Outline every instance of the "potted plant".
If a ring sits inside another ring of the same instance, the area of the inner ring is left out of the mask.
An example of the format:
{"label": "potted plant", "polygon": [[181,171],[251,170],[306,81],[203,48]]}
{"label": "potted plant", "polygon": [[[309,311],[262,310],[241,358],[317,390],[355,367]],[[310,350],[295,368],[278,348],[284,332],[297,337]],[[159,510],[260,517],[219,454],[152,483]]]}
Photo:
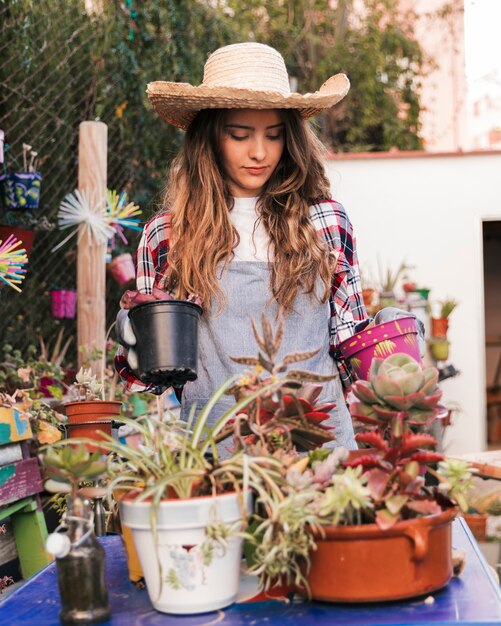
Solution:
{"label": "potted plant", "polygon": [[[43,465],[48,478],[45,484],[47,490],[57,493],[66,493],[66,511],[56,531],[47,538],[46,549],[56,557],[56,566],[61,602],[60,618],[63,624],[83,624],[100,622],[108,619],[110,615],[107,590],[105,584],[104,549],[95,538],[93,513],[80,491],[81,482],[93,481],[104,473],[106,466],[98,452],[91,454],[84,445],[74,446],[65,445],[61,447],[48,447],[43,452]],[[56,532],[64,527],[68,528],[66,534]]]}
{"label": "potted plant", "polygon": [[411,266],[409,266],[404,262],[401,263],[395,271],[389,265],[385,270],[379,261],[378,265],[379,279],[379,304],[381,308],[398,305],[395,292],[395,288],[399,280]]}
{"label": "potted plant", "polygon": [[449,350],[450,342],[446,338],[438,337],[432,337],[427,342],[429,347],[432,358],[436,361],[446,361],[449,357]]}
{"label": "potted plant", "polygon": [[150,295],[141,294],[136,291],[127,291],[121,300],[121,306],[128,309],[133,331],[137,338],[138,376],[142,381],[166,386],[177,386],[196,379],[198,352],[198,323],[202,310],[195,296],[186,300],[175,299],[167,293],[157,289]]}
{"label": "potted plant", "polygon": [[76,289],[64,289],[55,287],[50,291],[51,303],[51,314],[53,319],[74,319],[76,315],[76,310],[77,294]]}
{"label": "potted plant", "polygon": [[[102,449],[111,453],[108,471],[110,481],[109,488],[120,501],[122,525],[131,532],[152,604],[157,610],[177,614],[204,612],[224,607],[234,601],[238,589],[242,542],[246,520],[251,507],[251,491],[265,501],[267,490],[280,490],[275,481],[282,482],[281,469],[285,457],[292,459],[298,455],[292,442],[296,437],[308,448],[333,439],[332,433],[321,425],[332,405],[314,405],[318,390],[304,387],[299,381],[327,379],[297,369],[285,373],[287,364],[297,362],[317,352],[288,355],[275,366],[274,361],[281,343],[280,330],[274,335],[263,319],[264,330],[262,338],[254,328],[261,351],[259,358],[241,357],[234,360],[253,366],[254,371],[229,380],[218,389],[198,416],[193,415],[187,424],[173,420],[163,421],[147,415],[135,421],[124,419],[125,423],[136,428],[142,437],[141,444],[134,447],[122,444],[105,435]],[[220,416],[212,426],[207,425],[209,416],[223,395],[236,394],[236,404]],[[221,458],[222,440],[234,436],[234,445],[227,458]],[[253,432],[247,435],[244,424]],[[244,534],[251,542],[253,535]],[[297,410],[290,409],[295,402]]]}
{"label": "potted plant", "polygon": [[124,287],[135,281],[135,269],[133,257],[130,252],[123,252],[114,256],[113,256],[107,264],[107,270],[111,276],[119,286]]}
{"label": "potted plant", "polygon": [[[254,509],[255,548],[251,570],[260,575],[264,586],[271,586],[278,580],[287,580],[315,599],[344,602],[377,602],[415,596],[431,592],[447,584],[452,574],[451,545],[451,523],[456,513],[454,502],[462,503],[461,494],[467,485],[470,475],[467,471],[449,471],[450,463],[433,450],[436,442],[430,434],[419,431],[436,417],[440,393],[436,386],[439,373],[433,368],[424,369],[408,355],[396,354],[384,360],[375,359],[368,381],[356,381],[352,389],[359,401],[350,407],[354,418],[369,427],[357,433],[358,443],[369,448],[350,453],[342,450],[318,450],[283,466],[285,485],[278,492],[269,490]],[[444,478],[437,487],[426,486],[424,476],[428,464],[440,462]]]}
{"label": "potted plant", "polygon": [[[125,423],[134,426],[142,435],[142,445],[132,447],[107,437],[102,446],[110,454],[108,470],[110,492],[119,492],[122,525],[130,529],[143,572],[148,593],[154,608],[162,612],[178,614],[201,613],[225,607],[234,602],[238,589],[244,525],[251,506],[251,489],[262,483],[262,473],[278,472],[280,461],[272,458],[249,458],[242,449],[225,459],[221,458],[215,440],[216,435],[235,414],[254,399],[255,394],[245,398],[221,416],[211,428],[206,423],[211,410],[231,384],[232,379],[218,389],[198,416],[193,416],[189,423],[156,420],[149,415],[134,421],[124,419]],[[269,383],[270,390],[277,383]]]}
{"label": "potted plant", "polygon": [[[466,506],[466,510],[463,515],[472,533],[477,541],[499,540],[501,537],[501,483],[496,479],[486,479],[476,476],[472,476],[470,487],[465,494]],[[455,459],[456,463],[462,464],[467,463],[460,459]]]}
{"label": "potted plant", "polygon": [[420,354],[418,339],[418,330],[415,315],[396,319],[376,325],[371,324],[362,331],[341,342],[339,349],[344,358],[349,362],[356,377],[363,380],[367,379],[374,358],[384,358],[397,353],[406,353],[419,362]]}
{"label": "potted plant", "polygon": [[[0,388],[4,391],[0,394],[4,397],[3,407],[0,411],[4,413],[5,419],[10,419],[7,414],[17,412],[30,425],[35,437],[32,444],[35,447],[57,441],[62,437],[62,427],[66,417],[52,407],[49,400],[59,389],[59,385],[64,374],[59,362],[47,362],[44,352],[37,356],[35,346],[29,346],[27,350],[27,356],[23,357],[22,353],[8,344],[4,344],[2,359],[0,363]],[[49,380],[52,384],[44,385]]]}
{"label": "potted plant", "polygon": [[439,302],[439,313],[437,317],[431,317],[431,335],[435,338],[446,338],[449,324],[449,316],[459,304],[455,299],[447,298]]}
{"label": "potted plant", "polygon": [[[32,150],[31,146],[27,144],[23,144],[23,152],[24,170],[19,172],[4,173],[0,175],[0,199],[5,211],[16,210],[34,210],[38,209],[42,176],[40,172],[36,171],[36,164],[38,153]],[[29,152],[31,158],[28,164],[27,156]]]}
{"label": "potted plant", "polygon": [[[76,376],[75,382],[70,389],[70,394],[74,395],[76,399],[64,403],[63,405],[67,418],[67,427],[70,437],[83,437],[97,441],[101,441],[104,433],[111,435],[113,419],[121,415],[122,403],[114,400],[105,400],[103,396],[104,389],[103,384],[98,381],[90,368],[81,367]],[[89,450],[93,451],[99,449],[99,446],[87,443]]]}

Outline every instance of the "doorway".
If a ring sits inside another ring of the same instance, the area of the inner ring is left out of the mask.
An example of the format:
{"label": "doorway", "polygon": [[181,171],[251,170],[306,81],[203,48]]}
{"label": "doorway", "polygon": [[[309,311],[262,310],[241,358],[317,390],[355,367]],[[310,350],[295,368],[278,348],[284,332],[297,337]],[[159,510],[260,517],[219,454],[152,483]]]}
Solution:
{"label": "doorway", "polygon": [[485,220],[483,224],[483,250],[485,333],[486,375],[486,404],[488,443],[490,448],[497,449],[501,447],[501,221]]}

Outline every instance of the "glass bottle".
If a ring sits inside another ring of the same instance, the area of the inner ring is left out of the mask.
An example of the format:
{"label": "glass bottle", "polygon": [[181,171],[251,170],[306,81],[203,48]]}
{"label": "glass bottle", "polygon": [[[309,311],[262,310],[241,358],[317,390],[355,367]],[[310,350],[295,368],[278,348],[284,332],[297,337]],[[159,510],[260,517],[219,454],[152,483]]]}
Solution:
{"label": "glass bottle", "polygon": [[60,614],[60,619],[63,624],[85,624],[101,622],[109,618],[110,612],[108,601],[108,595],[105,583],[105,553],[102,546],[95,537],[93,525],[93,513],[79,496],[71,497],[67,501],[67,511],[65,519],[65,523],[68,529],[66,545],[70,542],[68,554],[56,558],[56,566],[62,607]]}

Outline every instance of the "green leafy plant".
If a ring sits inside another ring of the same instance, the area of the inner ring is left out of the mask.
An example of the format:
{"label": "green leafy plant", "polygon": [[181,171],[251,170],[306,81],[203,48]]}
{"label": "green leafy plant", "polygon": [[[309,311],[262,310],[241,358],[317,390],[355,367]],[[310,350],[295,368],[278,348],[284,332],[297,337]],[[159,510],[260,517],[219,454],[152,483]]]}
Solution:
{"label": "green leafy plant", "polygon": [[46,483],[46,488],[54,492],[67,491],[63,485],[69,486],[72,497],[76,497],[82,482],[95,480],[104,474],[106,470],[106,462],[101,460],[101,453],[97,451],[91,454],[84,444],[70,445],[65,442],[63,445],[46,447],[42,451],[42,463],[47,476],[51,482]]}
{"label": "green leafy plant", "polygon": [[395,270],[389,265],[385,267],[382,264],[380,260],[378,260],[378,266],[379,288],[380,292],[385,293],[392,293],[401,277],[410,269],[413,267],[408,265],[404,262],[401,262]]}
{"label": "green leafy plant", "polygon": [[448,298],[440,301],[440,310],[439,317],[444,318],[448,318],[453,311],[455,310],[459,303],[454,299]]}

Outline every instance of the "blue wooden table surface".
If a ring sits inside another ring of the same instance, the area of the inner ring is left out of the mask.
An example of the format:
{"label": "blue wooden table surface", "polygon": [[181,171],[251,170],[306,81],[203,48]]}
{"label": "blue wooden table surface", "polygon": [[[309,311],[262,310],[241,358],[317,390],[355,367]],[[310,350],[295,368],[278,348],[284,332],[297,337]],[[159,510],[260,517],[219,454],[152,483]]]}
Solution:
{"label": "blue wooden table surface", "polygon": [[[225,626],[310,626],[324,626],[441,625],[460,624],[464,625],[501,624],[501,595],[499,586],[463,520],[458,518],[453,525],[453,544],[455,548],[464,548],[467,553],[467,565],[461,577],[453,579],[446,588],[433,594],[433,603],[422,598],[388,603],[355,605],[296,602],[288,604],[274,600],[236,604],[222,611],[202,615],[177,617],[160,613],[152,609],[146,590],[136,590],[128,580],[125,556],[120,536],[105,537],[102,541],[106,548],[107,580],[112,614],[111,619],[103,624],[111,626],[206,626],[218,624]],[[16,589],[0,603],[0,626],[56,626],[59,622],[58,615],[60,608],[55,565],[51,564]]]}

